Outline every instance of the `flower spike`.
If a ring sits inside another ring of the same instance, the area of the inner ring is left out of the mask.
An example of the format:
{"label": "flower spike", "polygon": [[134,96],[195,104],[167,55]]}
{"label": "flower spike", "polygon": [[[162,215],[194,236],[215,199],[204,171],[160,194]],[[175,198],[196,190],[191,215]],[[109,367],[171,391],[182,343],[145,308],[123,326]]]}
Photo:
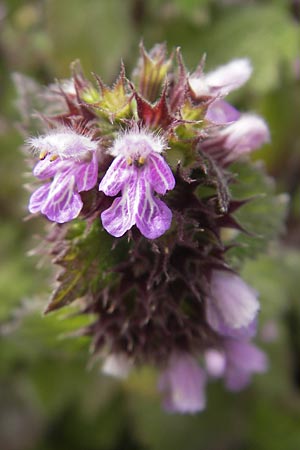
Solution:
{"label": "flower spike", "polygon": [[[96,73],[94,82],[87,80],[78,63],[74,64],[71,78],[45,88],[40,114],[43,119],[41,135],[28,139],[27,143],[39,161],[34,164],[33,175],[41,183],[30,196],[29,211],[33,214],[41,213],[53,222],[47,237],[47,251],[51,253],[55,265],[61,268],[46,313],[62,308],[76,301],[77,313],[89,317],[93,321],[76,333],[91,337],[91,350],[96,358],[102,358],[102,373],[125,379],[138,365],[154,365],[160,372],[158,385],[166,411],[191,414],[204,410],[206,403],[205,387],[208,380],[222,378],[228,390],[239,390],[248,384],[253,374],[266,371],[267,358],[252,342],[258,326],[259,303],[258,293],[247,284],[235,270],[242,259],[252,254],[251,239],[257,239],[253,225],[258,221],[250,206],[253,196],[267,193],[262,205],[275,211],[275,194],[268,178],[249,158],[242,158],[269,140],[270,134],[266,123],[259,116],[239,111],[225,99],[226,95],[244,84],[251,75],[252,68],[248,59],[237,59],[211,72],[205,73],[203,57],[195,72],[190,74],[184,63],[179,49],[168,58],[166,45],[157,45],[147,53],[141,43],[139,60],[131,79],[127,78],[124,64],[113,86],[106,85]],[[26,105],[38,88],[29,84],[24,91],[19,78],[19,89]],[[262,206],[258,210],[262,231],[274,223],[264,219]],[[251,227],[249,232],[242,210],[247,203],[249,208],[245,208]],[[253,253],[257,253],[262,246],[254,243]],[[239,246],[247,238],[247,248]],[[128,233],[130,238],[120,238]]]}

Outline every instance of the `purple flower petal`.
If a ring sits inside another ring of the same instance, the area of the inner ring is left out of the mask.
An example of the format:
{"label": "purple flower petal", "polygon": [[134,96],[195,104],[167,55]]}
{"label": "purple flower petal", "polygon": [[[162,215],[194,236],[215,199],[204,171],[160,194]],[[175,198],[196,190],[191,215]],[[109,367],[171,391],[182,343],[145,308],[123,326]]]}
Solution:
{"label": "purple flower petal", "polygon": [[171,357],[168,367],[161,375],[158,386],[159,390],[164,394],[164,405],[165,409],[171,412],[190,413],[195,413],[204,409],[206,403],[205,392],[206,376],[204,371],[199,366],[196,360],[188,354],[179,354]]}
{"label": "purple flower petal", "polygon": [[251,114],[243,114],[237,121],[230,125],[220,132],[220,136],[225,137],[225,147],[228,152],[226,159],[226,162],[231,162],[236,160],[241,156],[249,153],[257,149],[266,143],[270,141],[270,133],[267,125],[263,119],[258,116]]}
{"label": "purple flower petal", "polygon": [[34,214],[40,211],[42,207],[42,206],[46,201],[50,191],[51,183],[47,183],[39,188],[31,195],[28,208],[31,213]]}
{"label": "purple flower petal", "polygon": [[76,171],[74,169],[74,174],[76,181],[77,188],[79,192],[83,191],[87,191],[91,189],[95,186],[97,182],[98,172],[98,164],[97,155],[94,153],[90,162],[86,163],[77,163],[78,167]]}
{"label": "purple flower petal", "polygon": [[222,95],[222,96],[226,95],[230,92],[240,87],[250,78],[252,71],[252,67],[250,62],[247,58],[241,59],[236,59],[226,64],[221,66],[215,70],[206,74],[205,76],[205,80],[207,84],[215,94]]}
{"label": "purple flower petal", "polygon": [[99,190],[104,192],[107,196],[114,196],[118,194],[121,190],[125,182],[129,176],[131,169],[126,160],[121,154],[115,158],[102,179],[99,186]]}
{"label": "purple flower petal", "polygon": [[47,216],[49,220],[59,223],[64,223],[73,219],[79,215],[82,207],[82,202],[80,196],[77,192],[74,192],[75,186],[75,176],[65,177],[63,173],[57,175],[53,181],[46,202],[42,205],[41,212]]}
{"label": "purple flower petal", "polygon": [[222,315],[214,303],[210,298],[207,303],[206,312],[207,321],[212,328],[220,335],[234,338],[239,339],[239,338],[250,339],[256,335],[257,327],[257,318],[255,317],[248,325],[237,328],[227,325],[224,320]]}
{"label": "purple flower petal", "polygon": [[197,96],[212,95],[216,97],[225,96],[230,92],[242,86],[249,78],[252,72],[252,68],[249,59],[236,59],[226,64],[221,66],[215,70],[206,74],[192,74],[189,79],[189,83],[191,88]]}
{"label": "purple flower petal", "polygon": [[154,190],[156,192],[160,194],[165,194],[167,190],[172,190],[175,186],[175,181],[174,176],[170,168],[163,157],[159,154],[153,152],[148,159],[148,166],[149,182]]}
{"label": "purple flower petal", "polygon": [[49,178],[54,177],[57,172],[60,168],[62,164],[61,160],[59,159],[52,161],[47,157],[45,159],[38,162],[34,168],[33,172],[34,176],[35,176],[40,179],[45,179]]}
{"label": "purple flower petal", "polygon": [[216,378],[223,376],[225,369],[226,361],[224,353],[218,350],[213,349],[209,349],[205,351],[204,355],[205,365],[207,372],[211,377]]}
{"label": "purple flower petal", "polygon": [[217,100],[212,103],[209,107],[206,114],[205,118],[208,120],[217,124],[224,124],[229,122],[233,122],[239,119],[240,115],[241,115],[239,111],[226,101],[222,100]]}
{"label": "purple flower petal", "polygon": [[132,132],[117,138],[110,154],[116,156],[100,183],[99,190],[110,196],[115,196],[121,191],[121,198],[116,198],[110,208],[102,213],[101,217],[104,228],[111,234],[117,237],[121,236],[135,224],[144,236],[153,239],[159,237],[170,227],[172,216],[170,209],[159,199],[155,197],[154,192],[165,194],[167,190],[173,189],[175,185],[175,179],[169,166],[159,152],[163,150],[163,140],[154,135],[137,132]]}
{"label": "purple flower petal", "polygon": [[[122,197],[115,199],[111,207],[101,214],[102,223],[105,229],[111,234],[116,237],[120,237],[135,224],[144,236],[150,239],[154,239],[162,235],[170,226],[172,218],[172,214],[169,208],[159,199],[154,196],[152,191],[151,184],[156,180],[159,185],[158,189],[162,192],[166,192],[166,188],[172,188],[175,182],[172,172],[165,163],[163,159],[158,155],[160,157],[151,159],[149,166],[139,167],[129,166],[125,160],[117,157],[112,164],[100,184],[99,188],[110,195],[116,194],[122,188]],[[150,178],[149,173],[151,170],[152,183],[149,183]]]}
{"label": "purple flower petal", "polygon": [[127,231],[135,224],[135,216],[134,212],[136,207],[137,195],[136,189],[137,183],[137,173],[135,169],[130,172],[130,176],[122,192],[122,196],[115,199],[110,208],[102,212],[101,216],[103,227],[112,235],[116,237],[120,237]]}
{"label": "purple flower petal", "polygon": [[228,389],[234,391],[238,391],[244,388],[249,383],[253,373],[262,373],[266,371],[267,367],[267,360],[265,354],[259,349],[251,343],[244,341],[239,341],[232,339],[227,339],[224,347],[226,355],[225,384]]}
{"label": "purple flower petal", "polygon": [[136,225],[144,236],[150,239],[154,239],[159,237],[165,233],[170,227],[172,219],[172,213],[165,203],[153,195],[149,184],[145,176],[140,175],[138,182],[138,193],[139,197],[137,202],[138,206],[136,217]]}
{"label": "purple flower petal", "polygon": [[211,298],[207,299],[207,318],[213,329],[218,329],[223,324],[227,327],[234,329],[239,329],[244,327],[248,327],[255,318],[259,309],[259,304],[256,291],[249,286],[238,276],[228,271],[213,270],[211,280]]}

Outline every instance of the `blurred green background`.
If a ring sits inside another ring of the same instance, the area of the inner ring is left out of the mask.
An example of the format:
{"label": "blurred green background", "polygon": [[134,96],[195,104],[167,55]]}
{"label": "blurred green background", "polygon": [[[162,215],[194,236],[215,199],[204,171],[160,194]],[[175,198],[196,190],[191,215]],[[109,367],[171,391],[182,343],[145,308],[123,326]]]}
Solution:
{"label": "blurred green background", "polygon": [[[0,242],[1,248],[0,301],[0,450],[251,450],[300,450],[300,112],[300,5],[298,1],[274,0],[38,0],[34,1],[2,0],[0,6],[0,137],[1,144],[0,187]],[[255,154],[255,159],[263,159],[269,174],[276,178],[276,192],[290,195],[285,227],[278,242],[271,244],[268,251],[243,266],[243,275],[261,294],[262,307],[259,336],[270,359],[270,368],[267,374],[256,378],[251,386],[240,395],[228,394],[218,382],[208,386],[208,410],[196,416],[166,415],[160,408],[160,400],[156,392],[156,374],[150,369],[138,371],[123,383],[101,376],[98,360],[90,364],[88,339],[82,337],[74,339],[63,338],[63,334],[81,326],[81,319],[62,321],[65,311],[42,318],[53,276],[40,258],[30,254],[30,250],[42,243],[43,219],[25,221],[28,194],[24,188],[27,168],[20,148],[23,139],[18,130],[17,93],[12,80],[12,73],[19,72],[45,85],[57,78],[70,77],[69,66],[74,59],[80,59],[87,75],[96,71],[108,84],[116,78],[122,57],[129,76],[138,56],[138,44],[142,38],[148,50],[154,43],[165,41],[170,49],[180,45],[188,68],[194,70],[203,53],[207,52],[207,70],[236,57],[250,57],[255,72],[245,87],[229,99],[242,110],[251,110],[263,115],[271,129],[272,143]]]}

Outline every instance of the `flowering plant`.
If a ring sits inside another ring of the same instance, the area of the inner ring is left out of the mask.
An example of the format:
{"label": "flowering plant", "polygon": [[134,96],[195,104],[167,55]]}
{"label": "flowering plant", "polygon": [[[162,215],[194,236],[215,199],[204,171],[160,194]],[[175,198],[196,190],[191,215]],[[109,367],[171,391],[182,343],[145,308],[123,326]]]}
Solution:
{"label": "flowering plant", "polygon": [[[53,224],[47,238],[54,263],[62,267],[46,313],[77,301],[79,314],[91,314],[94,320],[80,332],[92,337],[92,351],[103,358],[103,372],[123,377],[135,366],[153,363],[160,371],[158,386],[164,397],[165,408],[170,411],[194,413],[205,408],[205,386],[208,379],[223,377],[228,390],[240,390],[248,384],[253,373],[266,371],[267,364],[265,354],[253,344],[259,308],[258,293],[239,276],[230,255],[239,242],[228,243],[224,237],[226,229],[233,236],[242,234],[257,244],[257,236],[249,234],[236,217],[237,212],[245,208],[252,199],[232,194],[239,191],[238,166],[232,165],[238,160],[244,161],[240,167],[258,172],[246,156],[270,139],[268,128],[264,120],[255,114],[241,113],[223,97],[246,82],[252,73],[248,59],[237,59],[212,72],[204,73],[204,58],[192,75],[187,70],[179,50],[168,59],[164,45],[157,45],[148,53],[141,44],[141,55],[131,81],[126,77],[124,66],[114,86],[108,88],[97,75],[95,84],[86,79],[78,64],[74,64],[72,79],[49,86],[44,94],[46,106],[41,116],[44,129],[39,137],[29,137],[26,144],[40,157],[32,172],[42,183],[31,195],[29,205],[30,213],[43,213]],[[276,205],[273,198],[268,207]]]}

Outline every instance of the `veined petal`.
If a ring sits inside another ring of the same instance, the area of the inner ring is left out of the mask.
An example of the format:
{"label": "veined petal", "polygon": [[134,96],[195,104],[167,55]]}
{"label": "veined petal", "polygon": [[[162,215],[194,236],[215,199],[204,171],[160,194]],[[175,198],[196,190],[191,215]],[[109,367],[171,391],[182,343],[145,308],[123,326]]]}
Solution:
{"label": "veined petal", "polygon": [[75,176],[65,177],[63,172],[56,176],[52,183],[47,200],[43,205],[40,211],[47,216],[49,220],[59,223],[64,223],[73,219],[79,215],[82,207],[82,202],[79,194],[74,191],[75,187]]}
{"label": "veined petal", "polygon": [[49,178],[54,177],[57,172],[61,167],[64,163],[59,159],[54,160],[56,161],[51,161],[47,156],[45,159],[38,162],[34,168],[33,172],[34,176],[35,176],[40,179],[45,179]]}
{"label": "veined petal", "polygon": [[115,158],[102,179],[99,186],[99,190],[104,192],[107,196],[114,196],[118,194],[121,190],[126,180],[129,176],[130,170],[128,167],[128,164],[124,156],[120,155]]}
{"label": "veined petal", "polygon": [[149,182],[154,190],[156,192],[160,194],[165,194],[167,190],[172,190],[175,186],[175,179],[173,174],[170,168],[163,157],[159,154],[154,152],[149,155],[148,160],[148,168]]}
{"label": "veined petal", "polygon": [[98,164],[97,155],[94,153],[90,162],[86,163],[77,163],[78,167],[74,174],[76,181],[77,188],[79,192],[84,191],[90,190],[96,185],[98,176]]}
{"label": "veined petal", "polygon": [[172,218],[172,213],[165,203],[153,195],[151,188],[144,176],[140,176],[138,182],[138,208],[136,212],[136,225],[144,236],[150,239],[154,239],[159,237],[165,233],[170,227]]}
{"label": "veined petal", "polygon": [[48,183],[40,187],[31,195],[28,208],[31,213],[33,214],[39,212],[41,209],[43,204],[47,201],[47,197],[48,197],[51,185],[51,183]]}
{"label": "veined petal", "polygon": [[137,182],[137,174],[135,170],[131,170],[130,177],[127,182],[122,192],[122,197],[116,198],[110,207],[101,214],[102,223],[104,228],[112,235],[116,237],[120,237],[127,231],[135,224],[135,216],[134,212],[136,208],[137,194],[136,190]]}

